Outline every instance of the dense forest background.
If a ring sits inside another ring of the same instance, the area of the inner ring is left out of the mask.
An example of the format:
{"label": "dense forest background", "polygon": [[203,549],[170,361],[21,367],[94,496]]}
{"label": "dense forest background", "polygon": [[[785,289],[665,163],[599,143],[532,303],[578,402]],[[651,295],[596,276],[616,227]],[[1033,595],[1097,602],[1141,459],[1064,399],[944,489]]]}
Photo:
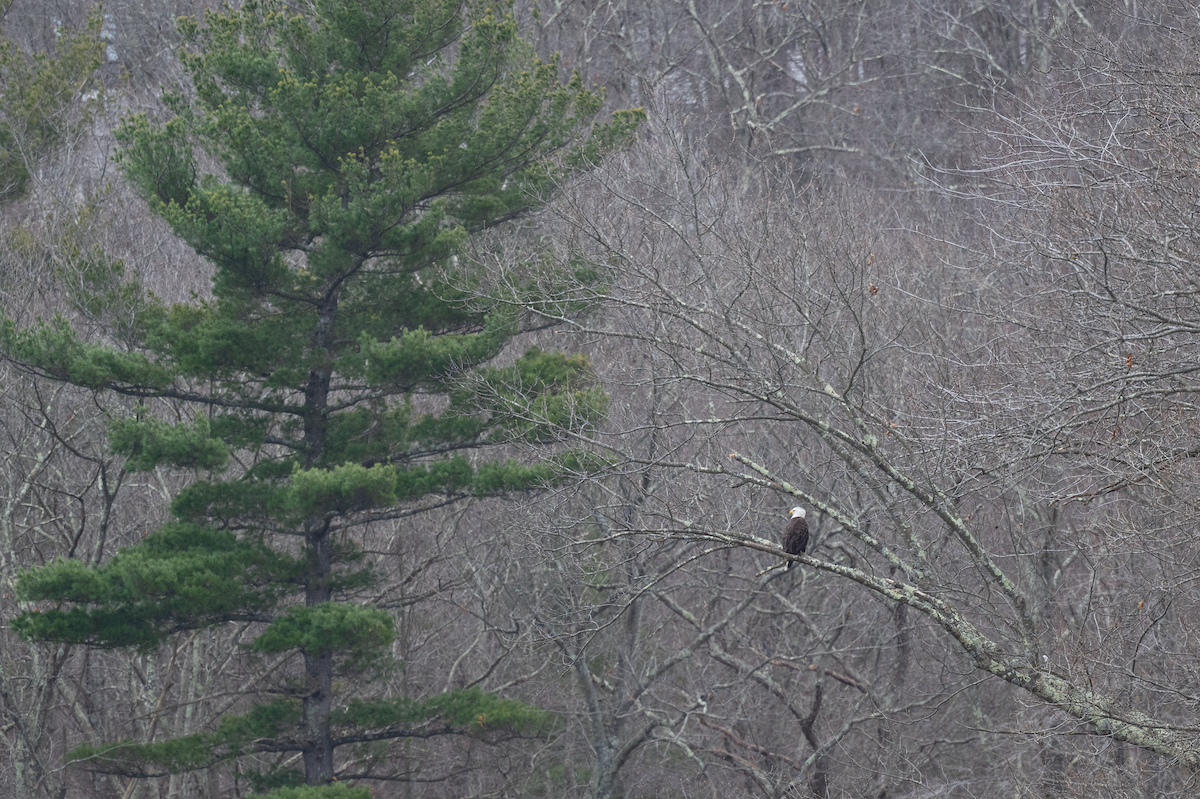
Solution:
{"label": "dense forest background", "polygon": [[[645,109],[634,140],[542,190],[536,209],[470,237],[451,258],[471,276],[453,288],[463,303],[507,301],[526,322],[495,362],[507,366],[529,346],[584,355],[608,399],[602,423],[547,420],[544,405],[508,407],[505,414],[560,433],[506,442],[512,458],[535,463],[570,448],[592,452],[600,466],[503,496],[459,496],[355,528],[353,544],[383,582],[368,598],[393,618],[395,667],[374,682],[381,695],[421,700],[472,687],[550,712],[550,725],[486,732],[433,719],[388,739],[338,749],[333,774],[380,797],[1188,797],[1200,790],[1200,406],[1200,130],[1200,15],[1190,2],[1034,0],[686,0],[519,3],[512,9],[520,33],[540,57],[606,91],[604,111]],[[111,423],[138,403],[101,387],[83,388],[15,358],[0,362],[0,763],[0,795],[23,797],[245,797],[261,787],[251,774],[296,764],[289,753],[228,752],[215,764],[135,775],[70,752],[116,740],[160,741],[212,731],[245,701],[245,686],[291,669],[287,654],[249,656],[256,621],[184,630],[159,647],[122,648],[25,641],[6,620],[51,606],[19,595],[18,575],[62,558],[100,565],[168,520],[171,496],[207,475],[203,467],[136,470],[108,439]],[[117,167],[117,129],[132,113],[165,119],[164,91],[192,94],[175,21],[217,6],[188,0],[10,0],[0,18],[0,307],[17,328],[62,314],[81,340],[124,348],[147,297],[167,305],[210,295],[214,267],[155,214]],[[785,573],[778,538],[795,504],[806,506],[813,536],[806,556]],[[182,405],[161,397],[148,410],[161,420],[184,421]]]}

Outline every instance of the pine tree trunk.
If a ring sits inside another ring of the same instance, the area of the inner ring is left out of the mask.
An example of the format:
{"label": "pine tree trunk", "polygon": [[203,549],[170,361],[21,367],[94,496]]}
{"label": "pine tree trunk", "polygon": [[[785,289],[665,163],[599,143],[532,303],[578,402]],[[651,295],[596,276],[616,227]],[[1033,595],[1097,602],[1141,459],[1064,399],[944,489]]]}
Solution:
{"label": "pine tree trunk", "polygon": [[[306,783],[310,785],[327,785],[333,778],[333,745],[330,726],[333,665],[332,651],[326,647],[318,652],[305,652],[305,691],[303,701],[303,731],[305,738],[303,757]],[[325,363],[310,371],[305,393],[305,420],[306,468],[312,468],[324,457],[326,446],[328,397],[331,376],[329,346],[337,308],[336,294],[319,309],[316,329],[313,336],[313,347],[316,352],[325,354]],[[305,604],[310,607],[329,602],[332,598],[330,583],[332,563],[328,520],[319,517],[307,519],[305,539],[308,568]]]}

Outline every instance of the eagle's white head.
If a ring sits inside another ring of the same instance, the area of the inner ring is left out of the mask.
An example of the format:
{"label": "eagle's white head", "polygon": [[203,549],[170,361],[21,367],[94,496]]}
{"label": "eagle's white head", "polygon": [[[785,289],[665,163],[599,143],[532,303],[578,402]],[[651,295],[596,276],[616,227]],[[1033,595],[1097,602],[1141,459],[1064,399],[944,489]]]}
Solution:
{"label": "eagle's white head", "polygon": [[798,517],[803,518],[805,517],[805,511],[801,506],[796,506],[791,509],[790,514],[790,518],[794,518]]}

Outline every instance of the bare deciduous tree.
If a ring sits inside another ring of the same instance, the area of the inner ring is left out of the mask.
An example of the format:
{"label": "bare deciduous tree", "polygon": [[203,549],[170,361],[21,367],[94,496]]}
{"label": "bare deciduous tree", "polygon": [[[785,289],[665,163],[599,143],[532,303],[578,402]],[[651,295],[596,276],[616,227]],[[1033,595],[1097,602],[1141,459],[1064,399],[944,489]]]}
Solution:
{"label": "bare deciduous tree", "polygon": [[[740,676],[736,702],[747,702],[746,684],[785,697],[765,666],[808,659],[816,680],[789,713],[801,731],[833,672],[847,691],[872,698],[856,712],[848,698],[808,761],[791,764],[817,794],[825,793],[821,746],[877,719],[891,722],[936,703],[957,730],[948,736],[923,727],[927,741],[892,741],[898,747],[958,746],[1002,730],[1030,732],[1041,766],[1018,776],[995,764],[991,783],[1036,779],[1057,795],[1080,785],[1071,751],[1127,780],[1131,757],[1167,792],[1185,792],[1200,755],[1195,722],[1191,599],[1173,588],[1196,576],[1179,493],[1164,505],[1159,480],[1179,474],[1189,449],[1189,390],[1183,365],[1136,370],[1115,333],[1096,337],[1080,297],[1116,307],[1123,325],[1144,314],[1137,347],[1159,339],[1175,353],[1188,325],[1177,310],[1187,297],[1182,282],[1141,282],[1147,255],[1116,272],[1111,244],[1089,258],[1109,282],[1089,287],[1073,268],[1064,278],[1050,269],[1035,284],[1028,259],[1012,264],[980,227],[939,217],[940,197],[891,209],[853,190],[742,195],[736,176],[694,156],[683,137],[659,132],[646,150],[603,168],[561,208],[572,232],[562,250],[610,269],[610,288],[590,298],[609,311],[575,328],[620,342],[624,364],[650,357],[658,384],[671,388],[664,410],[592,441],[646,472],[636,520],[606,535],[693,542],[698,565],[726,546],[780,558],[781,509],[799,500],[818,516],[816,548],[800,559],[806,573],[840,577],[838,608],[862,612],[850,584],[866,589],[901,626],[892,634],[876,622],[873,649],[893,659],[881,672],[834,664],[838,612],[808,610],[780,595],[779,617],[812,620],[808,655],[789,655],[784,647],[739,653],[664,586],[687,557],[647,574],[638,601],[653,597],[703,640],[711,659]],[[791,790],[746,754],[776,758],[781,751],[706,715],[706,724],[672,735],[680,747],[735,765],[770,796]],[[1176,309],[1172,316],[1130,296],[1133,286]],[[913,638],[923,640],[921,679],[912,680]],[[734,570],[745,581],[766,566],[740,558]],[[986,674],[981,701],[962,692]],[[676,647],[694,661],[697,645],[682,637]],[[1095,364],[1081,383],[1074,370],[1081,358]],[[658,437],[653,453],[632,445],[650,435]],[[713,731],[721,743],[702,744],[697,729]],[[760,610],[749,600],[738,628]],[[688,584],[705,592],[697,564]],[[728,584],[705,595],[732,598]],[[1127,283],[1117,303],[1116,279]]]}

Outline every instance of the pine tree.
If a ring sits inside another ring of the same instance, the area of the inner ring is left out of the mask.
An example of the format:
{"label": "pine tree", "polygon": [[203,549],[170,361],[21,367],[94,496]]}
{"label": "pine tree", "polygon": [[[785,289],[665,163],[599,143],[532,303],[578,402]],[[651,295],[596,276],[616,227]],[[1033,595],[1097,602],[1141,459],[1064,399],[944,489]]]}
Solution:
{"label": "pine tree", "polygon": [[[148,297],[135,325],[137,347],[82,341],[63,319],[26,330],[6,321],[0,336],[4,354],[42,376],[142,400],[128,417],[111,420],[110,444],[132,470],[185,469],[198,477],[171,502],[171,521],[94,569],[67,559],[24,573],[18,586],[23,600],[48,602],[12,620],[23,637],[108,647],[153,648],[181,631],[234,622],[258,624],[255,652],[296,654],[292,693],[223,719],[208,732],[166,742],[99,744],[74,753],[110,771],[134,776],[201,768],[251,752],[300,752],[307,786],[328,785],[336,775],[335,749],[346,742],[404,737],[414,724],[436,720],[448,733],[475,727],[528,728],[543,721],[536,709],[472,689],[417,699],[335,698],[336,676],[376,674],[394,636],[389,613],[355,599],[378,579],[369,562],[339,540],[346,528],[409,515],[416,507],[537,487],[582,464],[569,449],[532,464],[482,456],[490,445],[550,441],[559,426],[592,424],[605,406],[584,358],[531,349],[507,367],[490,364],[519,329],[519,319],[501,304],[466,303],[454,256],[470,234],[528,212],[543,189],[632,133],[639,114],[625,111],[604,126],[590,124],[602,101],[577,78],[560,85],[557,65],[535,60],[503,10],[446,0],[314,0],[307,16],[282,3],[255,2],[181,24],[194,93],[168,96],[169,119],[128,118],[120,131],[122,169],[157,214],[214,267],[211,296],[167,307]],[[186,421],[167,422],[153,412],[159,399],[193,410]],[[441,396],[442,411],[424,413],[421,395]]]}

